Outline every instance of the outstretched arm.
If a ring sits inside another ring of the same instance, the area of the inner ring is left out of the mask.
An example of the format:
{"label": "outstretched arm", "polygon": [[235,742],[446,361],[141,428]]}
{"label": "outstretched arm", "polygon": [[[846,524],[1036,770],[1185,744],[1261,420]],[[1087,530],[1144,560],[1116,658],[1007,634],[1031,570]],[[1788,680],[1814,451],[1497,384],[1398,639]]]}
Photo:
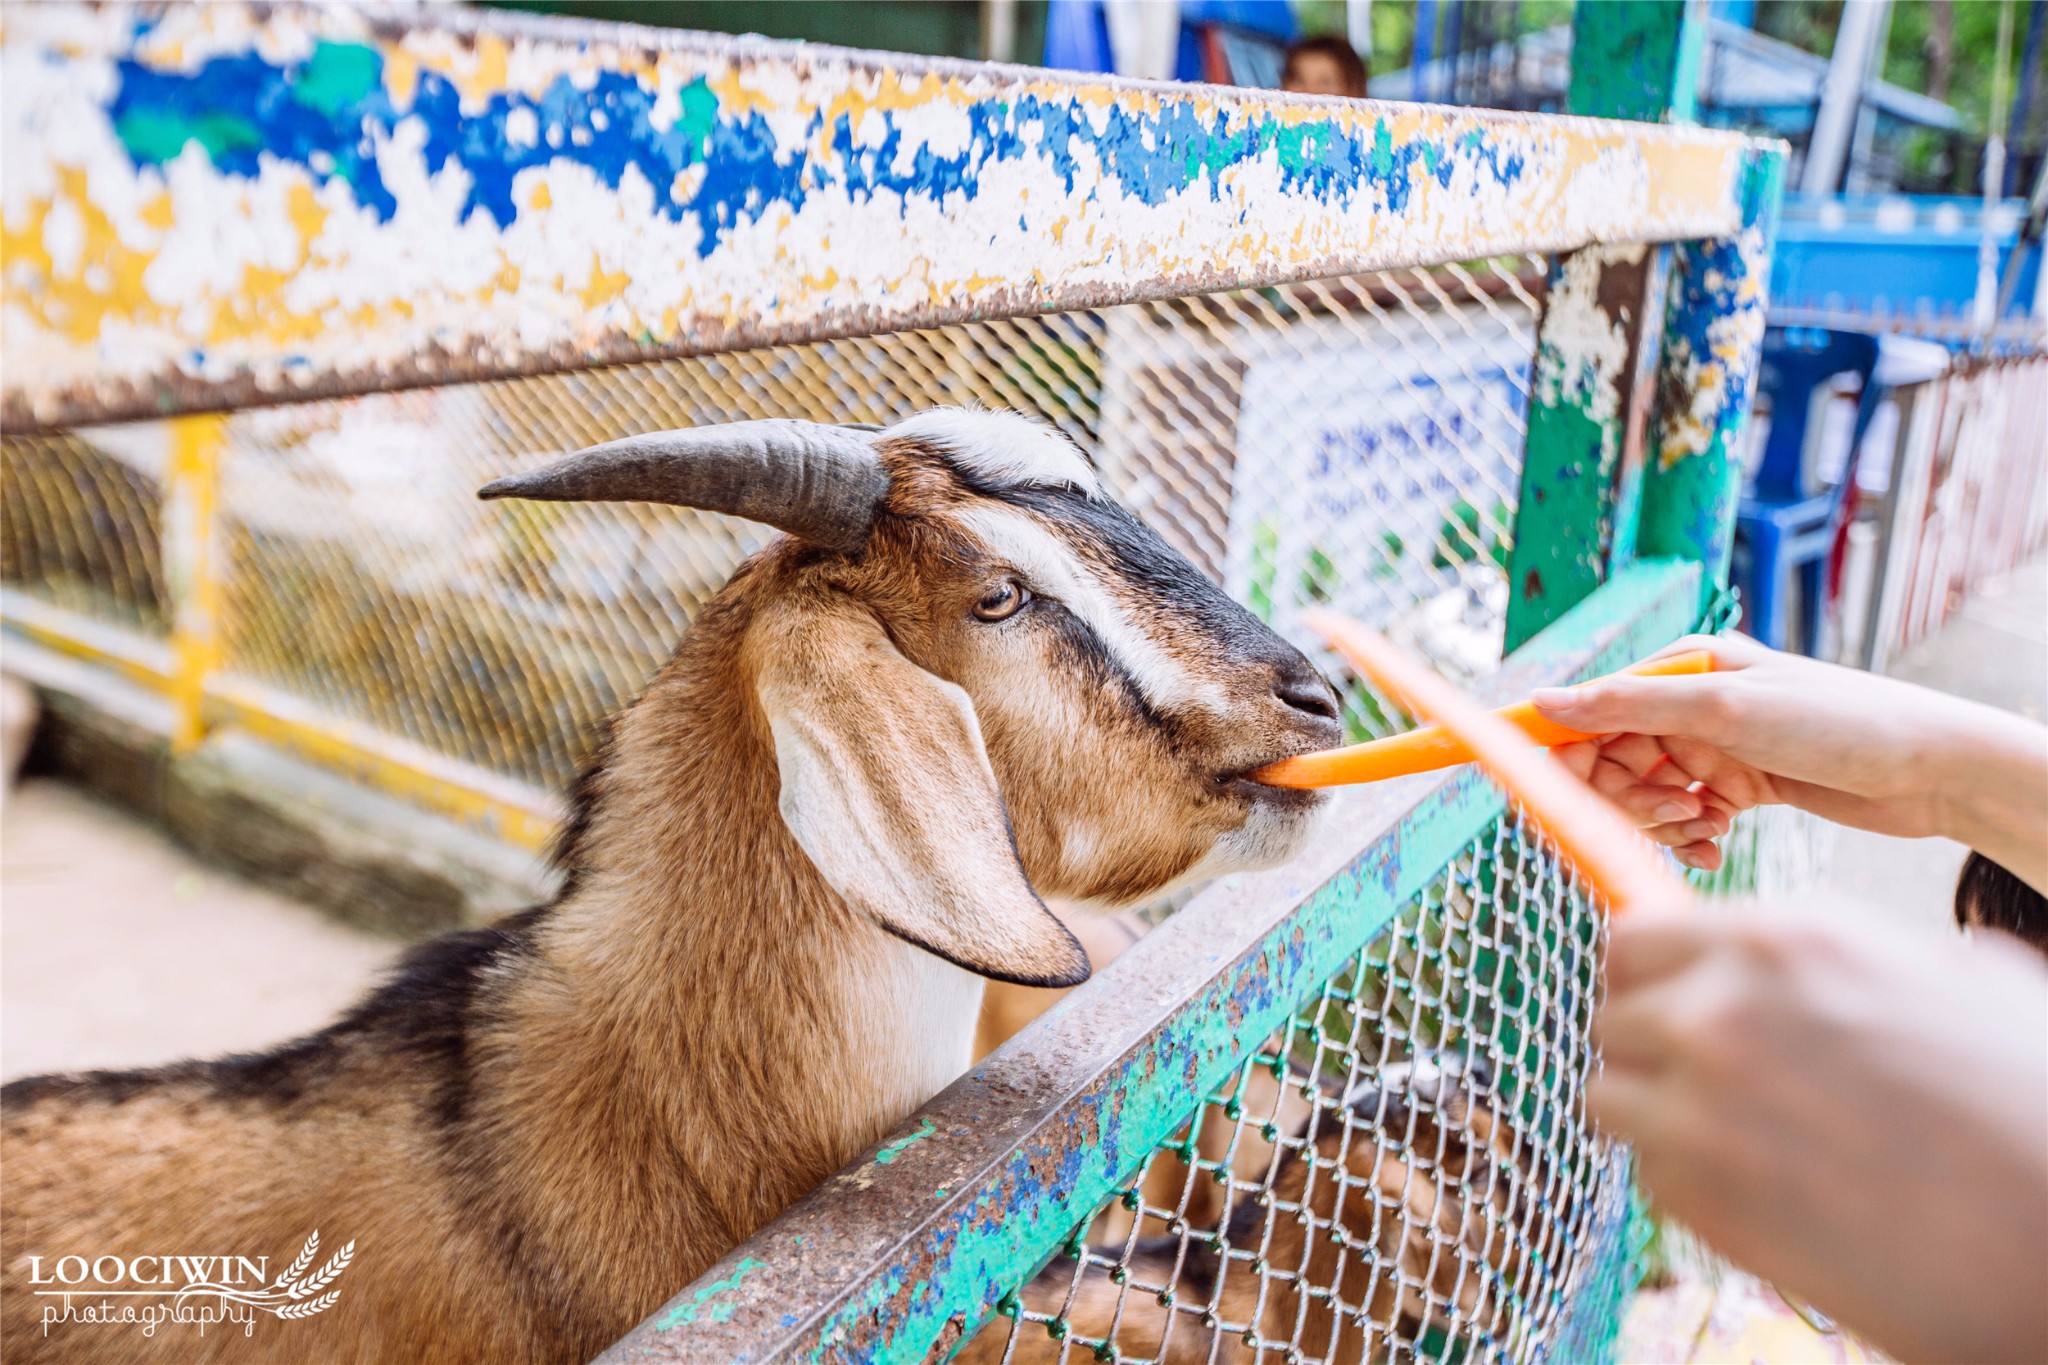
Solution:
{"label": "outstretched arm", "polygon": [[1718,840],[1737,812],[1757,805],[1787,803],[1852,826],[1908,837],[1947,835],[1993,858],[2040,891],[2048,892],[2048,728],[2003,711],[1875,675],[1780,653],[1741,637],[1690,637],[1670,649],[1708,649],[1716,658],[1715,673],[1663,678],[1619,675],[1579,688],[1540,690],[1533,699],[1544,715],[1604,739],[1559,749],[1560,756],[1691,866],[1719,866]]}

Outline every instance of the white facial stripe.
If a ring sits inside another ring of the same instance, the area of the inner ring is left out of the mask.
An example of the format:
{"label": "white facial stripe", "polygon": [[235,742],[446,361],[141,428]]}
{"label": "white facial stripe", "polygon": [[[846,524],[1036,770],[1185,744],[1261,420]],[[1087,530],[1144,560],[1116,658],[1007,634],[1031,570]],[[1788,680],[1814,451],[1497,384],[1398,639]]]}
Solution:
{"label": "white facial stripe", "polygon": [[1227,697],[1221,684],[1200,678],[1150,637],[1070,548],[1025,514],[1000,507],[972,507],[956,514],[960,524],[981,540],[990,553],[1016,566],[1034,590],[1054,599],[1087,624],[1139,688],[1149,704],[1162,711],[1201,707],[1220,715],[1227,710]]}
{"label": "white facial stripe", "polygon": [[958,469],[983,483],[999,487],[1041,486],[1058,487],[1073,485],[1093,497],[1101,494],[1097,478],[1078,449],[1053,429],[1014,412],[939,408],[918,414],[883,431],[882,438],[902,437],[930,444],[943,450]]}

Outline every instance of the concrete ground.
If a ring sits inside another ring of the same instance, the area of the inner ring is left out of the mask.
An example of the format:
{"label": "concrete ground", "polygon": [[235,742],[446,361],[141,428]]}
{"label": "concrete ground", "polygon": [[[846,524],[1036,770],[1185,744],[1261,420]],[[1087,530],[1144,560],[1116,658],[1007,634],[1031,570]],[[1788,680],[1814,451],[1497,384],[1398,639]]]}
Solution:
{"label": "concrete ground", "polygon": [[399,948],[201,864],[152,827],[50,779],[30,779],[0,804],[0,1079],[57,1070],[125,1067],[260,1048],[318,1027],[361,992],[396,954]]}

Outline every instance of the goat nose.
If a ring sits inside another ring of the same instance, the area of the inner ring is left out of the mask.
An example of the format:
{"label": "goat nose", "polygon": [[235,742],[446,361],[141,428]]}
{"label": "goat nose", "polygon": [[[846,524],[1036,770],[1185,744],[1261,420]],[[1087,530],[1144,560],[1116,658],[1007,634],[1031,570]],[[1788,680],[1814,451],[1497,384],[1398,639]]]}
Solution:
{"label": "goat nose", "polygon": [[1312,670],[1282,668],[1276,677],[1273,687],[1274,694],[1289,707],[1313,716],[1333,720],[1338,716],[1337,704],[1327,683]]}

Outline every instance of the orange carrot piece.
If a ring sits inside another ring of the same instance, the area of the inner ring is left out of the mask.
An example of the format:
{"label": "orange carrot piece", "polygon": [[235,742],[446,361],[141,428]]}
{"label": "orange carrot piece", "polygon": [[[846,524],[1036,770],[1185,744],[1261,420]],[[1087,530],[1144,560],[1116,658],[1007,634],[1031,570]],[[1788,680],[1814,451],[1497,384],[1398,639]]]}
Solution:
{"label": "orange carrot piece", "polygon": [[1500,716],[1486,711],[1453,686],[1359,623],[1326,611],[1305,612],[1302,619],[1355,667],[1381,687],[1399,694],[1418,715],[1435,721],[1464,746],[1527,813],[1617,915],[1638,907],[1683,907],[1692,901],[1692,892],[1675,872],[1651,851],[1624,818],[1548,753],[1528,746],[1527,736]]}
{"label": "orange carrot piece", "polygon": [[[1380,740],[1294,756],[1269,765],[1250,774],[1253,779],[1268,785],[1295,788],[1315,788],[1384,780],[1473,761],[1474,753],[1441,726],[1431,725]],[[1532,742],[1547,748],[1595,737],[1556,723],[1538,712],[1531,701],[1523,701],[1492,712],[1518,729]],[[1706,650],[1694,650],[1637,664],[1621,671],[1638,676],[1672,676],[1712,672],[1713,658]]]}

